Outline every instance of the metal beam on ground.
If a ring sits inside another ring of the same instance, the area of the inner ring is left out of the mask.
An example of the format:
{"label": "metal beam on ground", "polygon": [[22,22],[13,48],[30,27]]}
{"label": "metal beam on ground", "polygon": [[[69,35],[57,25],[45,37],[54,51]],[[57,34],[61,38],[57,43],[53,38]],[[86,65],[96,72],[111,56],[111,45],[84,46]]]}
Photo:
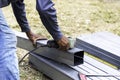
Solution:
{"label": "metal beam on ground", "polygon": [[119,70],[120,66],[120,48],[119,50],[120,46],[120,40],[119,42],[120,37],[111,33],[107,32],[100,32],[96,33],[85,35],[78,37],[77,37],[76,41],[76,45],[74,45],[78,48],[82,48],[82,49],[90,54],[91,54],[97,57],[110,63],[116,66],[116,68],[117,66]]}
{"label": "metal beam on ground", "polygon": [[[34,51],[34,53],[38,54],[42,56],[46,57],[59,62],[62,63],[69,65],[75,66],[81,64],[83,64],[84,52],[82,49],[76,48],[71,49],[67,51],[62,51],[55,48],[44,47],[40,47],[40,48]],[[31,43],[28,39],[25,34],[21,34],[21,32],[15,32],[17,36],[18,40],[18,42],[17,46],[20,48],[30,51],[34,49],[34,48]],[[37,43],[38,46],[42,45],[46,45],[47,44],[47,40],[41,40],[37,41]],[[26,45],[23,45],[24,44]]]}
{"label": "metal beam on ground", "polygon": [[[29,57],[30,64],[31,62],[34,67],[35,65],[35,68],[51,78],[51,79],[56,80],[81,80],[79,77],[79,73],[82,73],[86,75],[87,74],[92,75],[92,77],[90,76],[86,76],[87,80],[118,80],[120,79],[119,76],[115,76],[115,75],[119,75],[120,73],[118,70],[113,69],[112,68],[97,61],[89,57],[85,56],[88,59],[85,59],[85,63],[81,65],[75,66],[69,66],[64,64],[58,63],[55,61],[51,60],[47,58],[42,57],[39,55],[32,53],[31,54]],[[98,64],[94,66],[93,63],[96,63]],[[109,71],[107,71],[106,72],[106,67],[107,69],[108,70],[111,70]],[[115,72],[111,74],[111,72],[110,71],[112,70],[112,72]],[[89,63],[89,61],[92,62],[92,63]],[[105,70],[104,68],[105,65]],[[100,67],[102,68],[99,68]]]}
{"label": "metal beam on ground", "polygon": [[64,64],[58,63],[54,61],[47,58],[42,57],[39,55],[32,53],[29,55],[29,59],[30,63],[32,63],[33,66],[37,69],[42,72],[46,75],[50,77],[51,79],[56,80],[80,80],[78,74],[78,72],[70,67]]}
{"label": "metal beam on ground", "polygon": [[[119,75],[120,73],[120,71],[112,68],[107,65],[104,64],[100,62],[85,55],[84,58],[84,64],[75,66],[70,66],[57,62],[45,57],[39,55],[35,53],[30,53],[29,57],[29,61],[34,67],[35,68],[39,70],[39,71],[43,73],[49,77],[54,80],[81,80],[79,76],[78,77],[79,73],[86,74],[84,75],[88,74],[92,74],[93,76],[91,77],[87,77],[87,80],[119,80],[120,78],[114,75]],[[28,42],[24,41],[28,38],[27,37],[25,38],[26,37],[21,37],[21,35],[23,36],[20,32],[19,35],[16,37],[18,37],[18,41],[20,41],[19,43],[21,45],[18,45],[24,48],[22,49],[29,49],[26,47],[30,47],[31,51],[34,48],[29,40],[26,41]],[[113,74],[113,75],[109,77],[105,77],[101,76],[100,77],[96,77],[93,75],[98,75],[96,74],[103,75],[101,74],[108,75]],[[43,41],[41,45],[46,42]],[[23,40],[21,41],[19,40]],[[20,43],[21,42],[23,43]]]}
{"label": "metal beam on ground", "polygon": [[[94,75],[92,77],[88,76],[90,77],[86,76],[86,77],[93,80],[120,80],[119,74],[120,76],[120,71],[113,68],[107,65],[103,64],[103,63],[96,60],[90,57],[85,55],[84,58],[84,64],[73,67],[73,69],[74,69],[80,73],[87,75],[87,74],[92,75]],[[99,76],[100,75],[102,76]]]}

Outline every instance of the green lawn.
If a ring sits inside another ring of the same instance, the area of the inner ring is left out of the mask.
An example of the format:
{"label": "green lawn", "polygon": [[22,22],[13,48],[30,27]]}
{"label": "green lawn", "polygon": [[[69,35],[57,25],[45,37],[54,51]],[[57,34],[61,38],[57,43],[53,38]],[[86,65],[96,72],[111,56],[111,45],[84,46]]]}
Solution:
{"label": "green lawn", "polygon": [[[120,35],[120,1],[118,0],[53,0],[55,3],[55,7],[57,10],[58,20],[60,27],[62,31],[66,36],[70,36],[74,38],[75,38],[83,34],[89,34],[94,32],[103,31],[108,31],[118,35]],[[39,34],[46,36],[47,38],[51,38],[51,37],[42,24],[39,18],[39,16],[35,8],[35,0],[25,0],[27,16],[29,22],[32,30],[36,33]],[[42,74],[37,71],[36,71],[29,66],[27,58],[26,58],[22,64],[20,66],[20,72],[21,80],[48,80]],[[11,9],[10,6],[3,9],[4,11],[5,16],[11,28],[16,30],[20,31],[20,29],[14,17]],[[19,49],[18,49],[17,53],[19,58],[20,58],[28,51],[26,51]]]}

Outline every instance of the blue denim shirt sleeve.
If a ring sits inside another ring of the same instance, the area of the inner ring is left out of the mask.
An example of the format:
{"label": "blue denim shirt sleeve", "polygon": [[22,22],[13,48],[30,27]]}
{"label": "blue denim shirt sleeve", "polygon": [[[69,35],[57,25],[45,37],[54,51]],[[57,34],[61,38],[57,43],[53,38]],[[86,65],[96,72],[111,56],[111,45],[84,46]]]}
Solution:
{"label": "blue denim shirt sleeve", "polygon": [[[51,0],[37,0],[36,4],[37,10],[40,16],[42,22],[48,31],[52,36],[55,40],[59,40],[63,35],[62,32],[61,32],[59,27],[57,21],[56,11],[53,7],[54,4],[53,3]],[[12,5],[13,10],[18,23],[19,23],[20,26],[23,32],[26,32],[30,30],[30,28],[26,17],[25,6],[23,2],[25,0],[18,0],[17,2],[13,2],[11,3]]]}
{"label": "blue denim shirt sleeve", "polygon": [[45,27],[54,39],[54,40],[58,40],[62,38],[63,35],[58,24],[57,20],[56,9],[52,6],[54,6],[54,2],[53,4],[52,0],[36,0],[36,8],[40,16],[42,22]]}
{"label": "blue denim shirt sleeve", "polygon": [[22,2],[25,0],[19,0],[16,2],[11,2],[11,3],[13,10],[15,16],[18,23],[21,28],[22,31],[25,32],[29,31],[30,29],[30,27],[27,20],[26,15],[25,8],[25,4]]}

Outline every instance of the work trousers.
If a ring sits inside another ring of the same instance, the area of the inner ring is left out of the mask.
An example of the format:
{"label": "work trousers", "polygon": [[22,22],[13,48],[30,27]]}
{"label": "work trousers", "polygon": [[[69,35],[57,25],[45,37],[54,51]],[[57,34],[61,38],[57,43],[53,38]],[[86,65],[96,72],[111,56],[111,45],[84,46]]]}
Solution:
{"label": "work trousers", "polygon": [[40,16],[41,20],[43,24],[46,28],[48,31],[52,36],[55,40],[59,40],[62,36],[64,34],[62,34],[58,25],[56,13],[56,9],[52,6],[54,6],[54,3],[50,0],[36,0],[36,8]]}
{"label": "work trousers", "polygon": [[2,11],[0,8],[0,80],[19,80],[19,73],[18,64],[18,60],[16,54],[16,44],[17,40],[15,35],[11,29],[9,27],[6,22],[3,13],[2,15]]}

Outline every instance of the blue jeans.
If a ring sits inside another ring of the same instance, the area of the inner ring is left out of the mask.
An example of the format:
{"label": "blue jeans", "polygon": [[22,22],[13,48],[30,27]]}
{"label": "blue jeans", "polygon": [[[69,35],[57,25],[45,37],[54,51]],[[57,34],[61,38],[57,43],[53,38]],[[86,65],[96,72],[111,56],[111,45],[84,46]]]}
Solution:
{"label": "blue jeans", "polygon": [[17,40],[15,35],[11,29],[9,27],[6,22],[3,14],[2,13],[1,8],[0,10],[0,80],[19,80],[19,73],[18,64],[18,60],[16,54],[16,46]]}

